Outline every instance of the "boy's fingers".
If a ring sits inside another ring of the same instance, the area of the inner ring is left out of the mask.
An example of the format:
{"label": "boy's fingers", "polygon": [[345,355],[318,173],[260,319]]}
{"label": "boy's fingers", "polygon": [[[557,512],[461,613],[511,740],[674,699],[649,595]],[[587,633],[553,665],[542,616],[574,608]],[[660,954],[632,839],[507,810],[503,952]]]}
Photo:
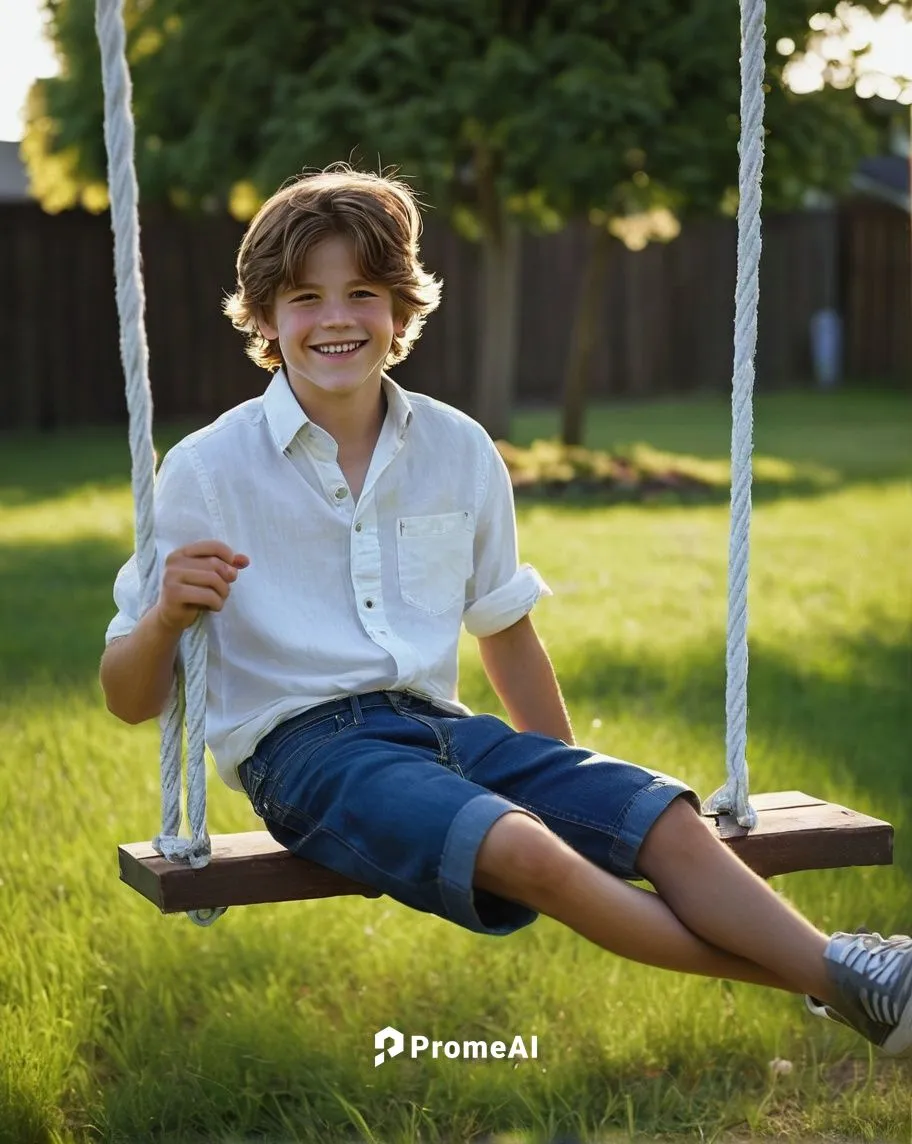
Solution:
{"label": "boy's fingers", "polygon": [[245,557],[233,556],[231,563],[223,564],[223,575],[232,582],[236,580],[240,571],[249,564],[249,560]]}
{"label": "boy's fingers", "polygon": [[216,540],[201,540],[187,545],[179,550],[184,556],[192,558],[215,558],[222,561],[231,568],[243,568],[248,566],[250,562],[249,558],[243,554],[236,554],[228,545]]}
{"label": "boy's fingers", "polygon": [[216,557],[230,564],[234,558],[234,553],[229,546],[216,540],[202,540],[186,545],[183,549],[184,554],[191,557]]}

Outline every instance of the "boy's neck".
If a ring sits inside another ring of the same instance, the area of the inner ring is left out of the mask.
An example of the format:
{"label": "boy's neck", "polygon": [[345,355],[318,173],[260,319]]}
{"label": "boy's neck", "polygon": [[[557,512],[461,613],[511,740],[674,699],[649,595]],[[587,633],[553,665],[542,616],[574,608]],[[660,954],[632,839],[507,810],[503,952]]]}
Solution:
{"label": "boy's neck", "polygon": [[296,398],[310,421],[328,433],[338,444],[340,464],[346,456],[359,456],[365,452],[370,454],[376,444],[386,415],[387,401],[382,387],[375,389],[365,387],[352,395],[336,396],[310,392],[302,394],[292,385]]}

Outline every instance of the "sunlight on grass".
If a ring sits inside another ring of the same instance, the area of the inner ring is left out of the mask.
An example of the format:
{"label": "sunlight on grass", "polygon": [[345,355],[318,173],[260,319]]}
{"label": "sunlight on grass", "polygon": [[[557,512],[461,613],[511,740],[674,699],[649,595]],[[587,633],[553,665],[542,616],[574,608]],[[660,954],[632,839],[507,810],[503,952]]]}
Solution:
{"label": "sunlight on grass", "polygon": [[[563,1134],[605,1144],[637,1134],[709,1139],[760,1137],[910,1140],[912,1068],[876,1058],[848,1031],[808,1020],[798,999],[644,968],[611,957],[546,917],[505,940],[482,938],[388,900],[339,899],[233,910],[212,930],[164,917],[116,881],[116,843],[151,836],[158,827],[158,745],[155,725],[128,728],[107,714],[95,679],[115,573],[132,544],[132,515],[122,446],[91,434],[0,449],[0,726],[7,764],[0,772],[5,839],[0,852],[0,1132],[1,1144],[85,1144],[89,1141],[350,1141],[541,1144]],[[898,834],[893,868],[806,872],[773,881],[822,928],[908,929],[912,918],[912,802],[909,791],[909,668],[912,543],[907,453],[900,404],[777,400],[758,404],[767,481],[780,481],[785,494],[756,505],[750,588],[751,665],[748,757],[756,790],[802,788],[894,821]],[[578,738],[594,748],[681,775],[706,795],[724,775],[724,659],[728,514],[725,504],[599,506],[532,501],[518,508],[521,549],[556,592],[536,610],[536,621],[563,682]],[[595,448],[640,439],[658,453],[693,456],[723,481],[726,462],[723,403],[597,411]],[[374,1069],[372,1032],[388,1024],[442,1039],[536,1034],[540,1060],[496,1063],[400,1060]],[[258,825],[246,801],[212,781],[209,825],[220,833]],[[499,710],[471,639],[461,649],[461,697],[476,709]],[[787,1076],[770,1072],[776,1059],[793,1063]]]}
{"label": "sunlight on grass", "polygon": [[78,539],[102,538],[126,543],[132,549],[133,529],[133,510],[128,478],[122,488],[114,489],[85,486],[62,495],[43,498],[39,502],[19,505],[4,509],[0,518],[0,541],[5,545],[27,544],[37,541],[44,545],[67,545]]}

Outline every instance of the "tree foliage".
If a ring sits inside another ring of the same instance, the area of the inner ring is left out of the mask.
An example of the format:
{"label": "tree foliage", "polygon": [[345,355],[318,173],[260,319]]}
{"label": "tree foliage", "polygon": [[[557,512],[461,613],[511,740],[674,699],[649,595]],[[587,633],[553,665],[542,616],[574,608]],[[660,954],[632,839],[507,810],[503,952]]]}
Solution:
{"label": "tree foliage", "polygon": [[[557,227],[569,216],[594,206],[616,215],[664,204],[682,211],[713,211],[725,205],[736,182],[738,113],[738,7],[729,0],[464,0],[349,0],[344,6],[297,0],[265,8],[241,0],[125,0],[143,197],[188,208],[232,204],[241,214],[296,170],[351,156],[371,165],[395,164],[409,174],[470,233],[481,234],[477,165],[486,161],[493,170],[497,194],[507,213],[537,227]],[[85,187],[104,182],[100,67],[94,29],[94,0],[44,0],[63,70],[58,77],[39,81],[32,92],[27,159],[35,182],[54,190],[57,204],[75,204]],[[815,0],[769,0],[766,195],[771,207],[793,205],[809,186],[840,186],[867,140],[862,116],[849,92],[833,91],[797,97],[782,85],[783,58],[774,49],[779,38],[806,39]],[[41,170],[66,154],[68,179]]]}
{"label": "tree foliage", "polygon": [[[587,214],[600,224],[659,210],[677,216],[733,209],[736,200],[739,81],[738,4],[733,0],[406,0],[291,0],[271,6],[247,0],[125,0],[137,133],[137,163],[143,198],[187,209],[228,209],[243,218],[292,173],[343,158],[374,168],[394,165],[463,233],[482,240],[489,253],[492,305],[510,274],[515,274],[515,228],[559,229],[569,218]],[[45,0],[64,71],[33,88],[25,151],[36,193],[48,209],[102,203],[104,162],[99,59],[93,24],[93,0]],[[871,137],[850,93],[831,89],[813,96],[795,96],[782,85],[783,59],[774,48],[781,36],[804,43],[815,0],[768,0],[766,204],[775,208],[797,204],[809,187],[839,188]],[[500,309],[487,336],[510,340],[516,316]],[[488,354],[489,370],[512,370],[510,354]],[[482,375],[481,390],[504,381]]]}

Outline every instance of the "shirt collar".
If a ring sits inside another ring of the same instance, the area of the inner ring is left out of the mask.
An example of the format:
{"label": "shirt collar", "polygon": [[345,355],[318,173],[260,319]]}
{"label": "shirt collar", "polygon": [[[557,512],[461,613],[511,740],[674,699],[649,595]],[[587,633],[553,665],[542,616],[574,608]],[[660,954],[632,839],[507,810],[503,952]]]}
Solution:
{"label": "shirt collar", "polygon": [[280,452],[284,453],[302,427],[308,424],[308,418],[298,402],[288,382],[283,369],[279,369],[274,375],[264,395],[263,401],[267,423],[274,440]]}
{"label": "shirt collar", "polygon": [[389,412],[392,416],[398,435],[404,436],[413,416],[413,409],[404,390],[394,382],[390,376],[385,373],[382,376],[382,385],[387,399]]}
{"label": "shirt collar", "polygon": [[[280,368],[274,375],[265,392],[263,400],[266,418],[270,431],[279,450],[284,453],[300,430],[309,423],[309,419],[297,400],[287,380],[284,370]],[[398,436],[404,436],[413,415],[412,407],[403,389],[384,373],[382,377],[383,390],[387,398],[388,405]]]}

